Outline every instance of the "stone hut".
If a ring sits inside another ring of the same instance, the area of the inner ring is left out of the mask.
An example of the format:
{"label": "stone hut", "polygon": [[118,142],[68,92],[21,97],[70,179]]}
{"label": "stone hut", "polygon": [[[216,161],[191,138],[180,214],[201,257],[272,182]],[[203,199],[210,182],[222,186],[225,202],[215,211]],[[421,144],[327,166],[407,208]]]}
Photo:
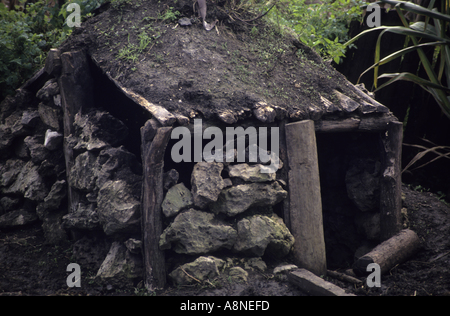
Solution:
{"label": "stone hut", "polygon": [[[108,258],[98,268],[98,278],[113,280],[144,278],[148,289],[165,287],[167,276],[175,282],[192,282],[184,273],[196,262],[208,267],[207,278],[226,263],[217,257],[233,254],[251,258],[292,256],[294,263],[318,274],[326,274],[327,267],[343,267],[351,264],[358,252],[392,236],[399,231],[401,186],[399,165],[402,124],[363,87],[354,86],[309,48],[304,46],[293,37],[259,21],[252,23],[240,21],[221,4],[208,7],[208,19],[219,21],[212,30],[206,31],[192,10],[191,2],[178,0],[168,7],[154,1],[116,7],[102,6],[97,15],[84,22],[59,49],[51,49],[44,68],[18,90],[16,97],[3,100],[1,122],[1,226],[14,226],[16,222],[40,219],[50,243],[70,238],[90,245]],[[184,254],[187,262],[182,270],[170,257]],[[178,13],[174,20],[164,18],[169,11]]]}

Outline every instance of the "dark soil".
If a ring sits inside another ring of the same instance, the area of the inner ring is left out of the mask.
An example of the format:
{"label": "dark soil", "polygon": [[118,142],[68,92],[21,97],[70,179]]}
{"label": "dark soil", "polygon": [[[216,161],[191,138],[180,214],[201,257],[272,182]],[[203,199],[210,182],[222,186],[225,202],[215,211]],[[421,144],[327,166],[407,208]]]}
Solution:
{"label": "dark soil", "polygon": [[[240,22],[236,17],[247,20],[255,17],[232,6],[232,1],[208,5],[208,21],[218,20],[217,27],[208,32],[204,28],[193,9],[191,0],[166,1],[162,2],[147,0],[116,8],[112,7],[83,23],[61,47],[62,52],[85,49],[91,57],[94,63],[122,86],[133,91],[153,103],[164,107],[174,114],[213,120],[221,113],[226,112],[232,117],[242,119],[251,116],[252,109],[257,102],[263,101],[273,106],[277,113],[277,118],[305,119],[324,114],[320,95],[334,101],[333,89],[337,89],[349,96],[358,99],[345,77],[334,69],[330,64],[323,61],[318,54],[275,26],[269,26],[259,19],[251,23]],[[183,17],[192,18],[192,26],[181,26],[176,22]],[[164,19],[167,13],[179,13],[175,19]]]}
{"label": "dark soil", "polygon": [[[356,286],[327,277],[326,279],[357,295],[394,296],[433,296],[450,295],[450,207],[441,201],[433,194],[417,192],[405,186],[403,190],[405,198],[403,207],[407,209],[404,218],[404,225],[415,231],[423,242],[423,249],[407,261],[395,267],[386,275],[381,275],[381,288],[369,288],[365,286]],[[128,289],[111,290],[97,283],[93,278],[98,267],[81,271],[82,283],[81,288],[67,288],[66,279],[70,272],[66,272],[67,265],[74,260],[74,243],[59,246],[47,245],[39,222],[34,225],[17,230],[0,230],[0,295],[141,295],[145,293],[140,284]],[[268,268],[267,272],[249,271],[248,282],[232,282],[226,278],[213,280],[209,283],[180,287],[169,286],[163,290],[153,294],[165,296],[179,295],[210,296],[236,295],[241,296],[300,296],[305,295],[295,287],[287,282],[285,276],[273,276],[272,271],[277,262],[266,261]]]}

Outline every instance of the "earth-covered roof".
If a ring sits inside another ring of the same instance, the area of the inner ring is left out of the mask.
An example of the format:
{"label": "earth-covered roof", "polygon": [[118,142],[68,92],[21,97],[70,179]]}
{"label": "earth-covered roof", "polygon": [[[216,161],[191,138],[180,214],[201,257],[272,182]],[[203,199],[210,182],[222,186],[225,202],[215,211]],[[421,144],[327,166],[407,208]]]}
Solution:
{"label": "earth-covered roof", "polygon": [[165,109],[176,117],[216,119],[231,124],[243,119],[260,115],[260,120],[272,121],[276,119],[302,120],[309,119],[318,120],[326,116],[361,115],[391,116],[387,108],[375,101],[356,87],[311,49],[305,46],[287,31],[281,31],[277,25],[269,25],[260,19],[249,22],[254,16],[234,14],[228,2],[208,2],[207,21],[215,25],[209,32],[205,29],[191,0],[166,1],[142,0],[131,4],[115,5],[109,4],[100,8],[102,12],[84,22],[60,48],[62,52],[86,48],[94,63],[113,81],[133,98]]}

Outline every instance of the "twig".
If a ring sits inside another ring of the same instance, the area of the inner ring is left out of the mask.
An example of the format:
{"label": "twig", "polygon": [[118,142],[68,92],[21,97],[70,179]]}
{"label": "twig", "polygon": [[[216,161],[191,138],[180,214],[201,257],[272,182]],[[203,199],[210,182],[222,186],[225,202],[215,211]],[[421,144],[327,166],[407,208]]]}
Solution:
{"label": "twig", "polygon": [[216,286],[208,280],[205,281],[213,287],[216,288]]}
{"label": "twig", "polygon": [[248,23],[252,22],[265,16],[276,4],[275,2],[265,13],[261,14],[255,18],[248,20],[243,20],[236,15],[236,13],[233,13],[236,19],[240,20],[241,22]]}
{"label": "twig", "polygon": [[447,252],[442,254],[441,254],[434,258],[430,260],[429,259],[429,263],[431,263],[448,255],[449,253],[450,255],[450,251]]}
{"label": "twig", "polygon": [[202,282],[189,274],[181,267],[180,266],[181,269],[186,275],[199,283],[203,283]]}
{"label": "twig", "polygon": [[357,284],[362,283],[362,281],[358,279],[348,275],[335,271],[327,270],[327,275],[332,276],[330,277],[336,278],[342,281],[351,282],[349,283]]}

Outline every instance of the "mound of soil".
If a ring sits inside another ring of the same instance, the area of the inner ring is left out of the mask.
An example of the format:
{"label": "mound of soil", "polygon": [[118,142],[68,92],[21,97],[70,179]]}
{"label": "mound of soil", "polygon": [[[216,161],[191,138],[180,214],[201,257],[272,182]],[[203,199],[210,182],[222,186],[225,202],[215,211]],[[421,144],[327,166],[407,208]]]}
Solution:
{"label": "mound of soil", "polygon": [[[450,207],[441,201],[433,194],[417,192],[403,186],[405,210],[404,225],[415,231],[423,242],[423,249],[408,261],[395,267],[386,275],[381,275],[381,288],[370,288],[366,286],[355,286],[327,277],[326,279],[357,295],[407,296],[416,295],[427,296],[450,295]],[[59,246],[47,245],[39,222],[34,225],[11,231],[0,230],[0,296],[13,295],[141,295],[145,293],[140,284],[133,288],[119,291],[111,290],[97,283],[94,279],[96,268],[81,270],[82,288],[67,288],[66,281],[69,274],[66,270],[68,264],[73,261],[74,243]],[[305,294],[286,281],[285,276],[273,276],[272,269],[280,262],[267,262],[268,270],[264,273],[254,271],[249,273],[248,282],[231,282],[226,279],[218,279],[209,284],[180,287],[169,287],[154,294],[165,296],[183,295],[200,296],[238,295],[243,296],[301,296]]]}
{"label": "mound of soil", "polygon": [[[239,20],[255,18],[251,15],[231,6],[231,1],[208,4],[207,21],[218,20],[216,27],[209,32],[204,29],[190,0],[166,1],[162,2],[149,0],[109,8],[100,14],[85,21],[60,48],[61,52],[85,49],[98,67],[122,86],[140,95],[150,102],[163,106],[172,113],[190,118],[197,117],[214,120],[220,114],[226,112],[231,123],[251,116],[253,106],[259,102],[266,102],[276,110],[278,118],[307,119],[312,116],[317,120],[323,113],[322,96],[332,101],[336,99],[333,90],[338,90],[356,100],[360,99],[354,92],[354,87],[329,64],[323,61],[318,54],[275,26],[266,24],[260,18],[248,24]],[[181,18],[188,19],[192,24],[188,27],[177,23]]]}

